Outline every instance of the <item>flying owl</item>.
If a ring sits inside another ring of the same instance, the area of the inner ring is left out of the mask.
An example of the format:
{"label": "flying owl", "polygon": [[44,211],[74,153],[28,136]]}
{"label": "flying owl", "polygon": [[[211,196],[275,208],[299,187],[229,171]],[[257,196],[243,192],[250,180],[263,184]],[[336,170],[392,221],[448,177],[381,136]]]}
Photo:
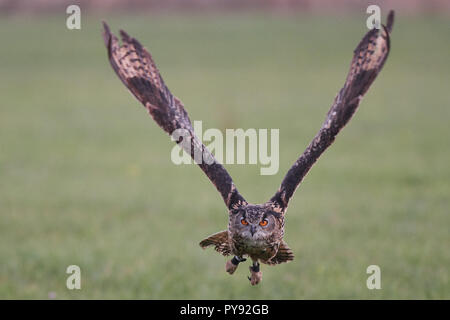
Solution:
{"label": "flying owl", "polygon": [[252,260],[249,279],[252,285],[258,284],[261,280],[260,262],[271,265],[292,261],[295,255],[283,239],[285,218],[289,201],[307,173],[319,157],[333,142],[336,136],[352,117],[364,95],[384,65],[390,49],[390,35],[395,14],[391,11],[388,16],[387,25],[379,29],[372,29],[363,38],[356,48],[344,86],[337,94],[321,128],[310,144],[286,174],[279,188],[270,200],[262,204],[249,204],[237,189],[227,171],[200,141],[195,134],[189,117],[181,101],[172,94],[165,84],[149,52],[136,40],[121,30],[122,46],[110,30],[105,22],[103,36],[111,66],[124,84],[138,100],[142,103],[159,126],[170,135],[177,129],[184,129],[189,134],[174,141],[193,156],[199,152],[205,157],[213,160],[197,163],[215,186],[221,195],[228,210],[229,221],[227,230],[214,233],[199,243],[202,248],[213,246],[220,254],[234,257],[227,261],[225,268],[229,274],[233,274],[240,263],[248,258]]}

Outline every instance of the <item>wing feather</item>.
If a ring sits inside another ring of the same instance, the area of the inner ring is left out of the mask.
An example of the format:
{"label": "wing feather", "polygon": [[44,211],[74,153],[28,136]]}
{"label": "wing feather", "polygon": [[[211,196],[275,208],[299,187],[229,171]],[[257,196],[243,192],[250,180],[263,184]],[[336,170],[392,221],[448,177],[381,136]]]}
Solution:
{"label": "wing feather", "polygon": [[[103,37],[107,50],[110,63],[113,69],[124,84],[130,91],[146,108],[157,124],[171,136],[177,129],[184,129],[187,135],[179,138],[176,142],[187,151],[217,188],[229,209],[246,203],[244,198],[239,193],[226,169],[221,165],[201,142],[195,134],[189,117],[181,101],[172,95],[165,83],[149,52],[135,39],[131,37],[124,31],[120,31],[122,46],[117,37],[111,33],[107,24],[103,22],[104,28]],[[194,155],[202,155],[202,162]]]}
{"label": "wing feather", "polygon": [[390,32],[392,29],[394,17],[393,10],[388,15],[388,23],[387,27],[383,26],[381,30],[375,29],[370,30],[363,38],[355,50],[348,75],[344,85],[337,95],[332,105],[320,130],[306,149],[290,169],[284,178],[279,189],[270,201],[279,206],[284,213],[287,208],[290,199],[307,173],[323,152],[333,143],[335,138],[339,132],[349,121],[357,109],[362,98],[369,88],[382,68],[388,56],[390,49]]}

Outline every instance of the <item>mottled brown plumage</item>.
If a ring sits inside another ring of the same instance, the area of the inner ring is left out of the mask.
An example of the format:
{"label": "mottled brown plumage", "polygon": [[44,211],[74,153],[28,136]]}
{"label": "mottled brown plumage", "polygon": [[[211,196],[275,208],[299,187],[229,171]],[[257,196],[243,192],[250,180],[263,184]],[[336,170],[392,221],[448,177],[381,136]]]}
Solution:
{"label": "mottled brown plumage", "polygon": [[388,17],[386,26],[379,30],[373,29],[367,33],[356,48],[344,86],[337,95],[320,130],[306,149],[290,169],[284,178],[279,189],[268,202],[258,205],[249,204],[239,193],[228,173],[196,136],[186,110],[180,100],[173,96],[165,84],[151,56],[136,40],[121,30],[122,46],[104,22],[104,39],[111,65],[124,84],[147,109],[155,121],[163,130],[172,135],[175,130],[185,130],[188,135],[175,141],[195,158],[200,153],[205,161],[196,162],[219,191],[228,209],[229,215],[228,229],[214,234],[199,242],[202,249],[213,245],[215,250],[226,256],[234,255],[233,259],[227,262],[226,271],[232,275],[240,263],[250,257],[253,262],[249,279],[253,286],[262,280],[259,262],[271,265],[292,261],[295,256],[284,240],[284,221],[289,201],[306,174],[319,157],[333,142],[337,134],[349,121],[359,105],[362,98],[384,65],[390,49],[390,34],[393,24],[394,16],[392,10]]}
{"label": "mottled brown plumage", "polygon": [[180,100],[173,96],[165,84],[150,54],[136,39],[132,38],[121,29],[122,46],[119,45],[119,41],[110,31],[108,25],[104,22],[104,41],[108,51],[108,57],[112,67],[125,85],[146,108],[160,127],[170,135],[177,129],[183,129],[190,133],[190,138],[188,142],[180,140],[175,142],[185,148],[189,143],[191,146],[190,151],[192,158],[197,150],[205,159],[209,158],[213,159],[212,165],[204,162],[199,165],[221,194],[228,208],[238,201],[245,201],[238,192],[230,176],[223,166],[217,162],[207,148],[203,145],[195,134],[189,117]]}

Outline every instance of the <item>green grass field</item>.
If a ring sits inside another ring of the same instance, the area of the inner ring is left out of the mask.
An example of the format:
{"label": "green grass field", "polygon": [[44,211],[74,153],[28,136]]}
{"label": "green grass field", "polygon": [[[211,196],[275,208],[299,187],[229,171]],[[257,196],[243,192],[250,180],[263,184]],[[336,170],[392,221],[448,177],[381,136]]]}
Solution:
{"label": "green grass field", "polygon": [[[280,128],[280,171],[274,176],[261,176],[257,165],[226,165],[240,191],[252,203],[263,203],[276,191],[283,176],[316,133],[345,78],[353,50],[366,31],[365,16],[275,16],[259,14],[188,16],[83,16],[81,31],[66,30],[65,15],[44,17],[3,17],[0,21],[0,95],[0,298],[48,299],[114,298],[165,299],[339,299],[450,298],[450,145],[449,141],[450,97],[450,50],[448,17],[404,17],[398,11],[392,39],[392,52],[385,66],[350,123],[313,168],[291,202],[287,216],[286,239],[296,256],[295,262],[274,267],[263,266],[264,279],[260,285],[252,288],[247,280],[248,266],[241,266],[233,277],[224,272],[225,258],[210,250],[202,251],[197,243],[206,236],[227,227],[227,212],[220,196],[197,166],[176,166],[169,160],[173,144],[117,79],[108,63],[101,36],[101,19],[106,19],[115,33],[121,27],[137,38],[151,51],[168,86],[185,104],[192,120],[203,120],[203,128]],[[73,264],[81,266],[82,290],[66,289],[66,267]],[[373,264],[381,266],[382,290],[366,289],[366,267]]]}

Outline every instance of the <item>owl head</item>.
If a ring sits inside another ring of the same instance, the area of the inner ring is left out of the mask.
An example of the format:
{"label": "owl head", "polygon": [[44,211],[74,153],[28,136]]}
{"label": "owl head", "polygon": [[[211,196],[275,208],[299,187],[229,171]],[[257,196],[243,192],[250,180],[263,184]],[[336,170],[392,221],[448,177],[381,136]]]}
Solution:
{"label": "owl head", "polygon": [[229,220],[229,229],[232,233],[237,234],[244,238],[255,241],[266,239],[275,233],[278,234],[282,233],[283,223],[283,217],[281,213],[274,211],[272,206],[266,204],[260,205],[253,205],[250,204],[236,208],[230,211]]}

